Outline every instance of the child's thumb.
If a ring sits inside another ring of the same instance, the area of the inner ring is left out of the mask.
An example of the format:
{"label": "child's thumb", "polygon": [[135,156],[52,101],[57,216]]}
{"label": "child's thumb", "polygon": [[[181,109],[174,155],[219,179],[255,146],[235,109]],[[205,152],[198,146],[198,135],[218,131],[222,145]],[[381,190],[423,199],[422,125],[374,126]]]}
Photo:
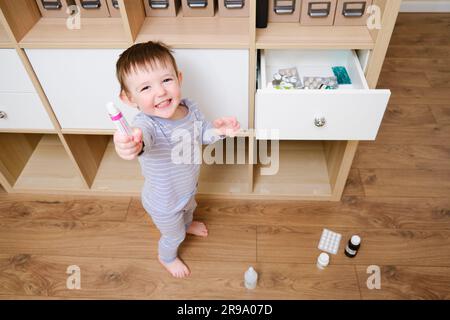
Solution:
{"label": "child's thumb", "polygon": [[139,128],[134,128],[132,129],[133,133],[133,140],[136,142],[141,142],[142,140],[142,130]]}

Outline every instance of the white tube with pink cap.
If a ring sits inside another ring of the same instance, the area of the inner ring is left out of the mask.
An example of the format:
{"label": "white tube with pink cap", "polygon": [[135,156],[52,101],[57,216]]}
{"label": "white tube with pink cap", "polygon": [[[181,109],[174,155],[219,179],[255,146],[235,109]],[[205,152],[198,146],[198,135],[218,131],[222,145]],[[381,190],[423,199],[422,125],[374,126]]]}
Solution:
{"label": "white tube with pink cap", "polygon": [[126,120],[126,119],[122,114],[120,110],[115,106],[113,102],[109,102],[106,106],[111,119],[115,125],[117,129],[118,130],[123,134],[125,135],[132,136],[132,131]]}

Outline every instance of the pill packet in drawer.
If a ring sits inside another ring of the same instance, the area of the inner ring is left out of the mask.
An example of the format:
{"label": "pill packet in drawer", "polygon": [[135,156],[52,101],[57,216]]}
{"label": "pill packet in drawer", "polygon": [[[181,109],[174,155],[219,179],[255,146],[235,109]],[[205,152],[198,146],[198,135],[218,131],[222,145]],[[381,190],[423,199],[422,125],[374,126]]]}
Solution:
{"label": "pill packet in drawer", "polygon": [[279,69],[278,72],[273,75],[272,86],[276,89],[303,89],[303,85],[298,73],[298,71],[296,67],[293,67],[289,68]]}
{"label": "pill packet in drawer", "polygon": [[337,77],[335,76],[327,77],[305,76],[307,77],[303,77],[304,89],[337,89],[338,87]]}

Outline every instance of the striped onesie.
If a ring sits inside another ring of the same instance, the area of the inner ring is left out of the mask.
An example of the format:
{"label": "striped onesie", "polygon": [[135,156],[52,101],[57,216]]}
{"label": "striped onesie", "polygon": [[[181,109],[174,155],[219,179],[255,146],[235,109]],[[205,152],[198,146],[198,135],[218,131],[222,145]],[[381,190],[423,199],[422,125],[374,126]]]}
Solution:
{"label": "striped onesie", "polygon": [[185,238],[186,231],[193,219],[193,213],[196,207],[195,196],[197,189],[202,152],[201,144],[209,144],[225,137],[211,134],[214,127],[211,122],[207,121],[194,102],[184,98],[180,103],[188,108],[188,113],[183,119],[173,120],[147,115],[141,112],[134,117],[133,126],[141,129],[143,134],[144,152],[138,157],[145,180],[141,195],[142,204],[161,233],[161,237],[159,241],[159,257],[165,264],[176,260],[178,247]]}

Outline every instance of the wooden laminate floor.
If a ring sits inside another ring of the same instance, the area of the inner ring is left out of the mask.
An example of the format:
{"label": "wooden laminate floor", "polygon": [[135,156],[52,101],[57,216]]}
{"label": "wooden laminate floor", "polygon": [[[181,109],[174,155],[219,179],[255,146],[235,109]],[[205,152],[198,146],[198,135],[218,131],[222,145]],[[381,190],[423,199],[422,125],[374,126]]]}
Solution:
{"label": "wooden laminate floor", "polygon": [[[200,200],[196,216],[209,225],[209,238],[201,239],[189,236],[181,248],[181,256],[192,270],[192,277],[182,280],[172,279],[156,260],[157,231],[143,210],[138,198],[17,195],[0,194],[0,299],[55,299],[61,298],[224,299],[450,299],[450,14],[400,14],[379,82],[379,87],[392,89],[392,97],[376,141],[360,143],[347,185],[341,202]],[[318,240],[324,227],[341,233],[343,237],[339,254],[331,257],[331,265],[321,272],[315,267]],[[355,232],[362,236],[362,247],[356,259],[346,258],[342,252],[346,240]],[[257,289],[251,292],[243,289],[243,273],[252,264],[259,273],[260,280]],[[81,273],[81,290],[68,290],[66,269],[72,265],[80,266]],[[368,289],[366,283],[369,276],[367,267],[375,264],[381,268],[381,289]]]}

